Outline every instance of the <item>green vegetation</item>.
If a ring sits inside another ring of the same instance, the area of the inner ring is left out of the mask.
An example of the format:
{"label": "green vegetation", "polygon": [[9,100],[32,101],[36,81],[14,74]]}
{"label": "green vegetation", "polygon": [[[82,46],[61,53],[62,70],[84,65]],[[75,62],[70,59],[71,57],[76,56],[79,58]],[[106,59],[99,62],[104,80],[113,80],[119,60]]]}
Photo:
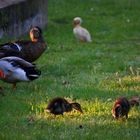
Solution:
{"label": "green vegetation", "polygon": [[[12,91],[10,84],[0,82],[0,85],[4,87],[5,96],[0,96],[0,140],[72,140],[139,140],[140,136],[140,108],[135,107],[131,109],[128,120],[124,119],[116,120],[112,120],[111,110],[115,99],[120,96],[125,96],[129,98],[134,95],[139,95],[140,89],[140,54],[139,50],[140,44],[140,1],[138,0],[69,0],[50,0],[48,3],[48,26],[44,31],[45,40],[47,41],[49,48],[37,62],[42,71],[42,76],[37,80],[31,83],[20,83],[15,91]],[[84,112],[82,115],[75,111],[68,113],[63,116],[55,116],[43,111],[50,99],[57,96],[61,96],[80,103]],[[89,30],[93,38],[93,43],[78,43],[73,36],[72,29],[72,19],[77,16],[83,17],[83,26]]]}

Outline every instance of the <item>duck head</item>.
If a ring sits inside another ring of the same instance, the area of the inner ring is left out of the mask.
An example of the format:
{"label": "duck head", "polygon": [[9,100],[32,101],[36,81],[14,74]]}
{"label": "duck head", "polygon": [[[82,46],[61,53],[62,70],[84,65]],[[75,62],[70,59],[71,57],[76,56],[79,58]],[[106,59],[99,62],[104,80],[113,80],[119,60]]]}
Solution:
{"label": "duck head", "polygon": [[83,20],[79,17],[75,17],[73,20],[73,23],[74,27],[79,26],[81,25],[82,21]]}
{"label": "duck head", "polygon": [[127,120],[128,116],[128,114],[130,110],[130,103],[127,98],[123,97],[118,97],[120,98],[117,98],[114,104],[112,111],[112,116],[117,119],[122,117],[125,116]]}
{"label": "duck head", "polygon": [[80,112],[81,113],[83,113],[81,106],[79,103],[71,103],[72,108],[73,108]]}
{"label": "duck head", "polygon": [[42,32],[41,28],[38,27],[38,26],[34,26],[36,27],[31,28],[30,33],[29,32],[31,40],[34,42],[36,42],[40,39],[42,39]]}
{"label": "duck head", "polygon": [[112,109],[112,115],[115,119],[119,119],[117,118],[121,117],[122,112],[122,108],[121,105],[117,104],[119,105],[114,106],[116,107]]}

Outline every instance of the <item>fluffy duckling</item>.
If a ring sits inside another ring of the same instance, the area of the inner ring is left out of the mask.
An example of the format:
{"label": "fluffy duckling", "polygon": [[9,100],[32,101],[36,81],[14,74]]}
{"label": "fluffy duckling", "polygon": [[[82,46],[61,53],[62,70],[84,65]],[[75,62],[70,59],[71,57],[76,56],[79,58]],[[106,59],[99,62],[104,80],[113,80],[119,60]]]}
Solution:
{"label": "fluffy duckling", "polygon": [[26,61],[21,58],[16,57],[12,56],[10,57],[5,57],[0,59],[0,79],[5,82],[10,83],[14,84],[13,85],[13,88],[16,88],[16,83],[19,82],[23,81],[27,82],[28,81],[32,81],[38,78],[39,78],[39,77],[41,73],[36,67],[36,66]]}
{"label": "fluffy duckling", "polygon": [[82,108],[81,110],[81,105],[78,103],[69,103],[66,99],[59,97],[55,97],[57,98],[52,99],[48,105],[46,109],[47,111],[55,115],[63,115],[64,112],[69,112],[73,110],[71,109],[75,109],[80,112],[83,113]]}
{"label": "fluffy duckling", "polygon": [[126,118],[128,118],[128,114],[130,110],[130,104],[127,98],[123,97],[121,97],[117,99],[116,100],[113,107],[112,112],[112,116],[116,119],[120,118],[124,116],[126,116]]}
{"label": "fluffy duckling", "polygon": [[88,30],[84,28],[81,26],[82,20],[80,17],[75,17],[73,20],[73,26],[74,24],[73,33],[75,35],[76,39],[82,42],[91,42],[92,40],[91,41],[91,36]]}
{"label": "fluffy duckling", "polygon": [[39,27],[35,26],[36,27],[31,28],[30,33],[29,31],[30,37],[31,40],[25,41],[26,40],[12,42],[4,44],[1,44],[0,47],[0,58],[6,57],[9,56],[16,56],[22,58],[27,61],[30,62],[32,62],[38,59],[43,53],[46,49],[46,44],[44,40],[42,35],[42,31]]}

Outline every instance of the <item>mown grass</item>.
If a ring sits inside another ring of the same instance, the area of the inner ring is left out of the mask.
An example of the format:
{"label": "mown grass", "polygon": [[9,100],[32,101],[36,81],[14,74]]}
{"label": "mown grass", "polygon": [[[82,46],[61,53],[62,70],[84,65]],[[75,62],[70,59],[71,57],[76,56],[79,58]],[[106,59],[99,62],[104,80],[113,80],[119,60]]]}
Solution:
{"label": "mown grass", "polygon": [[[11,85],[1,82],[0,83],[5,89],[4,92],[6,96],[0,96],[0,140],[14,140],[18,139],[23,140],[62,140],[64,139],[69,140],[73,139],[90,140],[88,139],[97,140],[139,140],[140,134],[140,109],[135,107],[130,111],[128,120],[124,119],[121,119],[117,121],[112,119],[111,111],[114,100],[119,96],[125,96],[129,98],[134,95],[139,95],[140,89],[140,58],[139,53],[140,39],[140,20],[139,16],[140,2],[137,0],[92,0],[73,0],[69,1],[61,0],[60,1],[52,0],[48,2],[48,25],[44,31],[44,37],[48,44],[48,49],[36,63],[37,63],[42,72],[42,76],[37,80],[31,83],[20,83],[15,91],[11,91]],[[80,103],[84,112],[82,115],[75,111],[56,117],[45,112],[44,109],[47,105],[50,99],[57,96],[60,96]],[[73,36],[72,31],[72,19],[76,16],[81,16],[83,19],[83,26],[90,30],[93,38],[93,43],[78,43]]]}

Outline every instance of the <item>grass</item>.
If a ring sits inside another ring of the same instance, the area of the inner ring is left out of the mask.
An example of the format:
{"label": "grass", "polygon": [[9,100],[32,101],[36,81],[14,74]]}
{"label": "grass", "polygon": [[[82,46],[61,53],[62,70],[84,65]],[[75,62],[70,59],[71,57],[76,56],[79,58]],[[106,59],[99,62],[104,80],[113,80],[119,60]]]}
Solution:
{"label": "grass", "polygon": [[[120,96],[125,96],[129,98],[134,95],[139,95],[140,89],[140,55],[139,51],[140,41],[140,22],[139,13],[140,5],[138,0],[87,0],[73,0],[69,1],[61,0],[60,1],[52,0],[48,2],[48,25],[44,31],[44,37],[48,44],[48,49],[40,58],[36,63],[42,72],[42,76],[37,80],[31,83],[19,83],[17,90],[13,91],[11,89],[11,85],[6,83],[0,82],[0,85],[5,88],[5,96],[0,96],[0,140],[60,140],[72,140],[87,140],[91,139],[100,140],[139,140],[140,134],[140,109],[135,107],[131,109],[128,120],[124,119],[124,118],[117,121],[112,119],[111,112],[112,106],[115,99]],[[75,111],[56,117],[45,112],[44,109],[47,105],[50,99],[57,96],[61,96],[80,103],[85,113],[82,115]],[[83,25],[92,33],[93,43],[78,43],[73,36],[72,31],[72,19],[77,16],[81,16],[83,19]],[[67,84],[62,84],[65,80]]]}

